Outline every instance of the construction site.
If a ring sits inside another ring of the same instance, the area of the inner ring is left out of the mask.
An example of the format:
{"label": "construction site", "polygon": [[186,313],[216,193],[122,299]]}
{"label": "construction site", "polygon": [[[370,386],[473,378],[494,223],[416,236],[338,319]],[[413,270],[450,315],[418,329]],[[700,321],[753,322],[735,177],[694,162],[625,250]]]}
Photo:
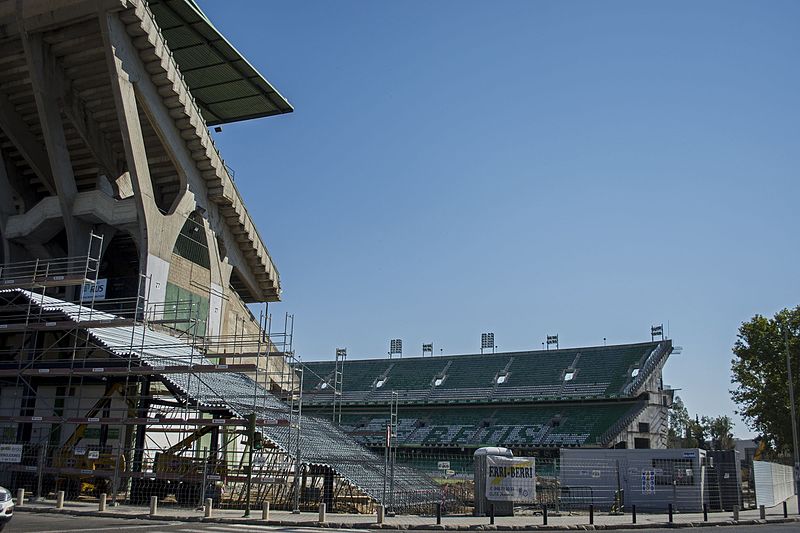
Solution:
{"label": "construction site", "polygon": [[185,510],[203,506],[250,511],[268,504],[275,510],[356,513],[487,513],[478,458],[490,447],[501,461],[527,461],[531,466],[525,506],[544,509],[624,511],[626,501],[656,509],[722,510],[741,507],[741,460],[735,453],[715,456],[702,450],[665,450],[674,389],[662,381],[669,356],[680,353],[662,326],[653,326],[646,343],[560,348],[555,334],[541,350],[495,353],[494,336],[475,354],[434,354],[433,344],[423,344],[423,357],[403,358],[401,339],[392,340],[388,358],[348,359],[346,348],[331,349],[330,356],[310,363],[295,353],[293,314],[274,315],[269,305],[282,299],[280,274],[212,137],[223,125],[293,112],[288,100],[220,33],[193,0],[0,0],[0,455],[0,485],[45,499],[141,506],[153,501]]}
{"label": "construction site", "polygon": [[[216,29],[192,0],[134,1],[0,1],[0,230],[2,237],[0,280],[0,484],[23,488],[41,497],[63,490],[69,500],[108,494],[114,502],[143,503],[155,495],[165,502],[194,507],[210,497],[219,507],[247,507],[269,501],[277,508],[300,510],[325,502],[331,510],[367,512],[386,497],[386,462],[324,419],[302,415],[302,371],[292,349],[293,316],[273,320],[267,305],[280,299],[280,276],[234,184],[233,173],[215,148],[209,127],[291,112],[291,105]],[[440,494],[430,478],[401,466],[392,469],[393,505],[407,509],[429,505]]]}

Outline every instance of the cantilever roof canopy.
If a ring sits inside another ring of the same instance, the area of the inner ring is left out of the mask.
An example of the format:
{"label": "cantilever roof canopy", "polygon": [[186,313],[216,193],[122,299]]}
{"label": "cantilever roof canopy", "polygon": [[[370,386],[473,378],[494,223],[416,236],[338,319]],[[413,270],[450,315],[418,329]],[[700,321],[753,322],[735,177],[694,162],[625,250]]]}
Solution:
{"label": "cantilever roof canopy", "polygon": [[183,75],[209,126],[292,112],[292,106],[233,46],[213,25],[194,0],[150,0],[149,5]]}

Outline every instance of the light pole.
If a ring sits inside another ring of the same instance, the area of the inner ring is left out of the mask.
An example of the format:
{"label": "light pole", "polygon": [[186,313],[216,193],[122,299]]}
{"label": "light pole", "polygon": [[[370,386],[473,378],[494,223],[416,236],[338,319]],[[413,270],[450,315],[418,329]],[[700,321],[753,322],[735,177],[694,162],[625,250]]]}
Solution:
{"label": "light pole", "polygon": [[789,347],[788,327],[788,323],[784,323],[784,338],[787,368],[789,393],[791,420],[792,424],[793,444],[794,474],[797,498],[798,506],[798,512],[800,515],[800,453],[798,453],[798,434],[796,408],[795,404],[794,393],[791,359]]}

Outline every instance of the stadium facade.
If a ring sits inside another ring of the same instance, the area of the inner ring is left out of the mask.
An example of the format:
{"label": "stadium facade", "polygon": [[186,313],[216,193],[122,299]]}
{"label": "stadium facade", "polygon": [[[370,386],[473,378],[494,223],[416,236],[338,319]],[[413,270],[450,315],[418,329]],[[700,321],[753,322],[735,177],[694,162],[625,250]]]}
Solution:
{"label": "stadium facade", "polygon": [[[6,460],[0,467],[0,483],[45,495],[60,487],[70,495],[105,492],[140,503],[154,495],[195,506],[205,496],[214,496],[225,504],[315,505],[319,501],[352,505],[382,499],[382,460],[326,420],[301,415],[298,385],[291,367],[291,330],[273,333],[266,313],[257,319],[246,305],[280,300],[280,276],[234,182],[233,172],[217,151],[208,127],[293,111],[286,99],[229,43],[192,0],[4,0],[0,2],[0,270],[0,440]],[[415,504],[432,485],[427,478],[399,469],[395,485],[409,494],[395,503]],[[213,487],[215,482],[227,486],[225,498]]]}
{"label": "stadium facade", "polygon": [[412,457],[416,454],[462,454],[469,457],[476,448],[487,446],[507,447],[521,455],[567,447],[626,448],[666,448],[669,410],[674,392],[663,384],[662,370],[672,350],[672,341],[663,340],[636,344],[503,353],[382,359],[350,360],[342,361],[305,363],[304,400],[307,411],[341,420],[341,428],[364,445],[380,449],[386,441],[386,428],[393,410],[396,416],[396,444],[399,457]]}

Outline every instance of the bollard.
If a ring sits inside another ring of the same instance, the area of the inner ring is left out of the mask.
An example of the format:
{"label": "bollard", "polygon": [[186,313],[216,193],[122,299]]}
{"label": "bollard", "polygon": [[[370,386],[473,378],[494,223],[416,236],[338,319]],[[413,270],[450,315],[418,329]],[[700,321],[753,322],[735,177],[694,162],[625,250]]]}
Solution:
{"label": "bollard", "polygon": [[593,504],[590,504],[589,507],[589,524],[592,525],[594,524],[594,508]]}
{"label": "bollard", "polygon": [[734,505],[733,508],[733,517],[734,521],[738,521],[739,519],[739,507],[738,505]]}
{"label": "bollard", "polygon": [[636,506],[632,505],[632,523],[634,524],[638,523],[637,522]]}
{"label": "bollard", "polygon": [[24,503],[25,489],[23,488],[19,488],[17,492],[17,501],[16,505],[21,507]]}
{"label": "bollard", "polygon": [[670,503],[668,505],[668,521],[669,523],[673,523],[673,505],[674,504]]}
{"label": "bollard", "polygon": [[267,521],[269,520],[270,510],[270,502],[266,501],[264,501],[262,507],[262,520],[266,520]]}
{"label": "bollard", "polygon": [[766,518],[765,515],[765,507],[766,506],[762,505],[759,507],[759,511],[760,519],[763,520]]}
{"label": "bollard", "polygon": [[495,506],[493,502],[491,505],[490,503],[490,525],[494,525],[495,523]]}
{"label": "bollard", "polygon": [[324,503],[320,503],[319,506],[319,513],[318,522],[323,524],[326,520],[326,504]]}
{"label": "bollard", "polygon": [[441,525],[442,517],[442,504],[439,502],[437,502],[436,507],[436,523],[437,525]]}
{"label": "bollard", "polygon": [[213,501],[210,497],[205,500],[204,511],[204,517],[207,518],[212,518]]}
{"label": "bollard", "polygon": [[57,492],[56,507],[56,509],[63,509],[64,503],[65,492],[63,490]]}
{"label": "bollard", "polygon": [[155,516],[157,515],[158,505],[158,496],[151,496],[150,503],[150,510],[149,512],[150,516]]}
{"label": "bollard", "polygon": [[788,510],[787,501],[784,501],[783,504],[783,516],[784,518],[788,518]]}
{"label": "bollard", "polygon": [[385,507],[382,505],[378,505],[376,510],[377,514],[377,524],[383,524],[385,515]]}
{"label": "bollard", "polygon": [[708,522],[708,506],[705,502],[703,505],[703,520],[704,522]]}
{"label": "bollard", "polygon": [[548,525],[548,519],[547,506],[545,505],[542,506],[543,514],[543,525]]}
{"label": "bollard", "polygon": [[102,492],[99,496],[98,507],[98,511],[102,512],[106,510],[106,506],[107,494]]}

